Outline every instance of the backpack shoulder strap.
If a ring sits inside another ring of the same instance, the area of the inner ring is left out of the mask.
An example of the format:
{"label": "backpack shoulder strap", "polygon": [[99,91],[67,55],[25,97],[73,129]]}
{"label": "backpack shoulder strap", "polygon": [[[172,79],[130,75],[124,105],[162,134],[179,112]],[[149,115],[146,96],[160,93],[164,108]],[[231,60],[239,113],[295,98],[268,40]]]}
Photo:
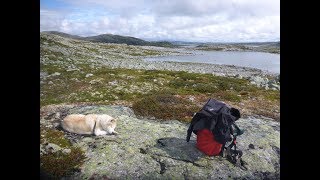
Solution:
{"label": "backpack shoulder strap", "polygon": [[219,154],[219,156],[223,157],[224,155],[224,150],[226,149],[225,144],[226,143],[224,143],[221,148],[221,150]]}
{"label": "backpack shoulder strap", "polygon": [[187,131],[187,134],[186,141],[189,142],[193,129],[194,124],[193,123],[192,121]]}
{"label": "backpack shoulder strap", "polygon": [[187,134],[186,141],[189,142],[192,132],[195,132],[193,131],[203,129],[205,128],[211,130],[213,129],[216,124],[216,119],[215,121],[217,114],[214,112],[207,111],[203,109],[201,110],[194,115],[196,116],[193,117],[188,129]]}
{"label": "backpack shoulder strap", "polygon": [[199,120],[201,118],[197,117],[199,116],[197,112],[194,117],[193,117],[191,122],[187,131],[187,134],[186,141],[189,142],[191,136],[194,126]]}

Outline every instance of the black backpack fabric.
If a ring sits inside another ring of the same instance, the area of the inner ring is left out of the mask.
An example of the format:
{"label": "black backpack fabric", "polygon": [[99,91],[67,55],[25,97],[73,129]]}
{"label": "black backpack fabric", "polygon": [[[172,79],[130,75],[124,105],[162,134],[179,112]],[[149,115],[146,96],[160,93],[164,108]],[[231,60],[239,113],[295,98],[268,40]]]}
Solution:
{"label": "black backpack fabric", "polygon": [[200,111],[196,113],[192,120],[188,129],[187,134],[186,141],[189,142],[192,132],[197,134],[197,130],[206,129],[212,131],[216,139],[219,143],[224,144],[229,141],[232,141],[232,137],[233,131],[232,126],[236,120],[240,118],[240,114],[239,110],[235,109],[236,108],[229,107],[224,103],[210,98]]}

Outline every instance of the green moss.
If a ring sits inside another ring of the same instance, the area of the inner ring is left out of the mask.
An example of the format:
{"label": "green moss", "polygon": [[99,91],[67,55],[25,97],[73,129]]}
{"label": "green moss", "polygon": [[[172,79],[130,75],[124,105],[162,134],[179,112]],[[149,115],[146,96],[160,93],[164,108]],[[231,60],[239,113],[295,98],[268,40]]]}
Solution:
{"label": "green moss", "polygon": [[134,53],[129,53],[129,55],[134,56],[142,56],[142,54],[140,53],[132,52]]}
{"label": "green moss", "polygon": [[64,154],[61,150],[54,153],[50,152],[41,156],[40,159],[40,166],[46,174],[50,175],[51,178],[55,179],[59,179],[64,176],[66,176],[71,173],[75,170],[83,163],[85,159],[85,155],[83,151],[79,147],[75,147],[64,137],[64,133],[60,131],[53,129],[45,128],[41,128],[40,144],[47,143],[52,143],[57,145],[63,148],[69,149],[72,151],[68,154]]}
{"label": "green moss", "polygon": [[88,50],[95,53],[99,53],[98,49],[92,48],[87,48]]}
{"label": "green moss", "polygon": [[202,93],[210,93],[215,92],[218,90],[222,91],[227,90],[232,88],[236,91],[239,91],[248,89],[253,88],[252,85],[247,85],[247,81],[245,80],[238,79],[225,77],[214,76],[207,74],[206,74],[180,72],[175,75],[176,78],[170,81],[169,86],[173,87],[174,88],[186,88]]}
{"label": "green moss", "polygon": [[214,96],[218,98],[218,99],[225,100],[233,102],[239,102],[241,101],[241,97],[240,96],[239,97],[237,93],[230,91],[220,91],[219,93],[215,93]]}
{"label": "green moss", "polygon": [[54,129],[42,128],[41,133],[40,142],[47,142],[56,144],[61,147],[63,148],[71,146],[70,142],[64,137],[64,133],[60,131]]}
{"label": "green moss", "polygon": [[[210,74],[205,74],[181,72],[153,70],[112,69],[105,67],[93,68],[87,63],[82,63],[77,65],[82,72],[78,71],[72,71],[68,72],[64,70],[66,68],[53,65],[41,65],[42,70],[51,74],[59,71],[61,75],[48,78],[41,86],[41,92],[44,94],[41,97],[41,105],[53,104],[67,102],[92,102],[105,104],[109,104],[117,100],[122,100],[132,102],[136,101],[147,95],[157,94],[161,91],[168,91],[163,94],[191,95],[204,95],[208,97],[215,97],[223,100],[227,100],[233,102],[239,102],[250,97],[261,97],[266,100],[270,100],[278,103],[280,96],[278,91],[268,90],[268,91],[258,88],[253,85],[249,84],[247,80],[224,77],[214,76]],[[117,80],[117,84],[113,86],[109,85],[109,82]],[[89,73],[94,74],[94,76],[86,78],[85,75]],[[91,95],[97,91],[103,96],[97,95]],[[146,82],[151,89],[146,90],[146,86]],[[73,78],[77,78],[79,82],[70,79]],[[46,84],[52,80],[54,84]],[[136,86],[139,89],[131,89]],[[93,81],[99,81],[95,83],[90,83]]]}
{"label": "green moss", "polygon": [[86,157],[85,156],[83,151],[78,147],[70,147],[71,151],[68,155],[61,152],[63,151],[58,151],[55,153],[49,153],[41,156],[40,159],[40,166],[43,170],[47,174],[53,179],[59,179],[61,178],[69,175],[79,168],[83,163]]}
{"label": "green moss", "polygon": [[107,49],[117,49],[118,47],[118,45],[108,44],[107,45],[103,45],[102,48]]}
{"label": "green moss", "polygon": [[197,84],[193,87],[194,91],[196,91],[200,93],[212,93],[216,91],[217,90],[217,86],[216,86],[212,84],[207,84],[199,83],[201,84]]}
{"label": "green moss", "polygon": [[264,95],[266,99],[273,101],[279,101],[280,99],[280,93],[278,91],[272,90],[267,90],[269,91],[265,91]]}
{"label": "green moss", "polygon": [[160,53],[156,51],[153,51],[150,50],[142,52],[145,53],[143,55],[147,56],[151,56],[160,55]]}

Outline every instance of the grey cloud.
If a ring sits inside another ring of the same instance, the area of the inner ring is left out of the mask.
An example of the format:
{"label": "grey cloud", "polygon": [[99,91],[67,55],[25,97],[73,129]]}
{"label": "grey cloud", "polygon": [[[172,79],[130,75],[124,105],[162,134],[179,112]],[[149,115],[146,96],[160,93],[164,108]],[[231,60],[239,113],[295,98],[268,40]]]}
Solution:
{"label": "grey cloud", "polygon": [[160,16],[169,16],[173,15],[180,16],[196,16],[194,17],[201,16],[207,14],[216,14],[223,11],[223,10],[227,8],[230,3],[226,1],[221,1],[203,0],[199,0],[195,1],[191,0],[176,0],[172,1],[168,0],[161,1],[163,0],[155,0],[154,5],[153,3],[152,9]]}
{"label": "grey cloud", "polygon": [[61,22],[64,18],[63,14],[60,12],[50,10],[42,9],[44,10],[40,10],[40,29],[42,30],[59,29],[60,29]]}
{"label": "grey cloud", "polygon": [[152,6],[153,11],[159,16],[169,16],[173,15],[178,16],[185,16],[200,17],[206,15],[212,15],[225,14],[231,18],[247,17],[254,16],[280,15],[280,9],[279,0],[244,0],[240,1],[236,0],[229,0],[231,1],[223,0],[162,0],[155,0]]}

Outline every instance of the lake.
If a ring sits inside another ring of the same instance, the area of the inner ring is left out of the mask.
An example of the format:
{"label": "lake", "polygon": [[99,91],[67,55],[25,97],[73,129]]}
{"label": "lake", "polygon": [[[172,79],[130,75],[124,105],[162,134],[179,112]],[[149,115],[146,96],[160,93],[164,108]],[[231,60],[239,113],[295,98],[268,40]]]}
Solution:
{"label": "lake", "polygon": [[233,65],[238,66],[251,67],[263,70],[274,73],[280,73],[280,55],[276,54],[260,52],[250,52],[228,51],[194,51],[194,55],[170,56],[153,57],[145,58],[143,60],[152,61],[164,61],[187,62],[196,62],[201,63],[220,64]]}

